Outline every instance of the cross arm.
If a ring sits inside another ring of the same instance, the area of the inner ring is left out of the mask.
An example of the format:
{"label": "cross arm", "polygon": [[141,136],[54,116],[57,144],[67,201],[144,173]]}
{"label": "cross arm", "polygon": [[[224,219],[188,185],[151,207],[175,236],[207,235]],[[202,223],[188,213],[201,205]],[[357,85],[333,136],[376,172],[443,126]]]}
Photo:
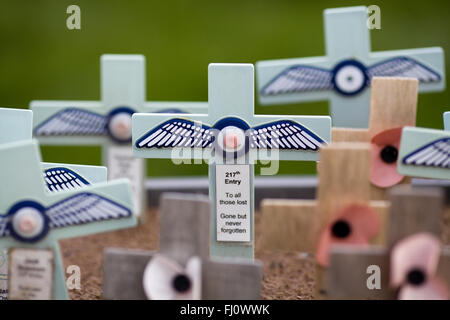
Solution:
{"label": "cross arm", "polygon": [[450,132],[448,131],[422,128],[406,127],[402,131],[402,135],[399,153],[398,168],[398,173],[408,176],[442,179],[450,179],[450,174],[449,165],[450,161],[448,152],[445,151],[450,144]]}
{"label": "cross arm", "polygon": [[[329,298],[334,299],[395,299],[395,292],[389,289],[389,254],[387,250],[381,247],[372,247],[368,248],[352,246],[337,245],[331,248],[330,263],[326,277],[326,287]],[[377,277],[373,281],[380,281],[380,289],[368,289],[369,277],[374,273],[378,273]]]}
{"label": "cross arm", "polygon": [[312,226],[314,222],[317,202],[313,200],[264,199],[261,204],[261,247],[265,250],[290,250],[306,252],[313,252],[315,245],[313,241]]}
{"label": "cross arm", "polygon": [[261,284],[262,278],[262,264],[257,261],[252,261],[241,259],[230,260],[220,259],[206,260],[202,266],[203,279],[202,280],[202,293],[203,299],[210,300],[255,300],[260,299]]}
{"label": "cross arm", "polygon": [[149,251],[114,248],[107,248],[104,253],[103,272],[103,299],[112,300],[146,300],[147,298],[143,286],[143,274],[148,263],[154,255],[154,253]]}
{"label": "cross arm", "polygon": [[258,96],[259,102],[263,105],[295,103],[305,101],[319,101],[326,100],[332,97],[333,93],[331,90],[327,90],[307,91],[299,93],[294,93],[278,95],[265,94],[265,89],[290,70],[298,66],[305,66],[314,70],[329,72],[332,66],[331,61],[326,57],[313,57],[309,58],[301,58],[278,60],[260,61],[256,63],[257,74],[256,72]]}
{"label": "cross arm", "polygon": [[89,222],[85,224],[73,225],[60,228],[55,228],[50,231],[49,237],[56,240],[75,237],[79,237],[103,232],[107,232],[132,227],[137,224],[136,216],[133,211],[133,207],[130,184],[126,178],[112,181],[96,184],[72,191],[53,193],[50,194],[46,202],[48,205],[58,203],[63,200],[70,198],[71,195],[75,196],[81,193],[87,193],[100,196],[108,202],[113,201],[112,206],[119,205],[130,213],[127,217],[112,219],[106,219],[101,221]]}
{"label": "cross arm", "polygon": [[[91,145],[102,144],[107,141],[106,133],[102,128],[106,123],[108,111],[100,101],[31,101],[30,108],[33,112],[34,116],[33,121],[33,134],[38,137],[41,143],[53,145]],[[74,127],[69,127],[69,120],[74,117],[74,112],[77,112],[76,118],[78,122],[83,116],[86,122],[90,121],[90,130],[94,124],[98,127],[98,134],[90,135],[76,133],[75,129],[80,129],[83,125],[82,121]]]}
{"label": "cross arm", "polygon": [[98,183],[107,181],[107,167],[103,166],[80,165],[68,164],[55,163],[43,162],[42,165],[44,171],[50,171],[53,169],[57,170],[60,168],[66,168],[71,170],[84,179],[90,184]]}
{"label": "cross arm", "polygon": [[[430,71],[439,75],[439,81],[420,81],[419,90],[421,92],[439,91],[445,89],[445,65],[444,58],[445,58],[443,49],[439,47],[431,47],[427,48],[411,49],[377,52],[369,53],[368,65],[369,71],[372,66],[397,57],[404,57],[413,59],[417,67],[424,67],[422,74],[426,70]],[[409,77],[416,77],[413,72]]]}

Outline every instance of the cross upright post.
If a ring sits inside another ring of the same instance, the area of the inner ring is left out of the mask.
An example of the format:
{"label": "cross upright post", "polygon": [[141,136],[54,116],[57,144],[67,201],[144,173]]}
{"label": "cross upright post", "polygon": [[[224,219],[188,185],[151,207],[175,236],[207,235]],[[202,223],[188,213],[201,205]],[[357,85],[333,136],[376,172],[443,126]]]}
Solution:
{"label": "cross upright post", "polygon": [[450,131],[424,128],[408,127],[404,127],[402,131],[402,136],[399,153],[399,160],[397,166],[399,173],[407,176],[450,180],[450,157],[448,151],[450,147]]}
{"label": "cross upright post", "polygon": [[[147,158],[189,159],[197,159],[209,161],[209,192],[211,203],[210,254],[216,257],[239,257],[253,259],[254,251],[254,234],[253,215],[254,211],[253,164],[258,159],[270,160],[272,164],[278,164],[278,160],[296,160],[317,161],[319,148],[330,141],[331,125],[330,117],[324,116],[284,116],[254,115],[254,70],[252,64],[210,64],[208,71],[209,113],[205,115],[160,115],[138,114],[133,115],[133,150],[135,156]],[[276,169],[269,173],[276,174]]]}
{"label": "cross upright post", "polygon": [[108,179],[126,178],[130,179],[134,198],[135,209],[138,215],[142,212],[145,200],[144,185],[144,180],[146,169],[144,160],[134,158],[130,147],[131,137],[131,116],[134,112],[165,113],[205,113],[207,109],[207,102],[146,102],[145,56],[140,55],[115,55],[107,54],[101,56],[101,101],[31,101],[30,107],[34,112],[34,134],[39,140],[42,145],[102,145],[102,164],[108,168]]}
{"label": "cross upright post", "polygon": [[261,104],[268,105],[328,100],[330,111],[333,121],[333,126],[338,127],[367,128],[369,121],[369,104],[370,94],[368,88],[373,77],[377,76],[400,77],[414,77],[420,81],[420,92],[442,91],[445,87],[445,78],[444,55],[442,48],[437,47],[417,49],[371,52],[370,39],[370,31],[367,26],[367,8],[363,6],[329,9],[323,10],[324,21],[326,56],[305,58],[298,58],[282,60],[261,61],[256,64],[258,84],[258,93]]}

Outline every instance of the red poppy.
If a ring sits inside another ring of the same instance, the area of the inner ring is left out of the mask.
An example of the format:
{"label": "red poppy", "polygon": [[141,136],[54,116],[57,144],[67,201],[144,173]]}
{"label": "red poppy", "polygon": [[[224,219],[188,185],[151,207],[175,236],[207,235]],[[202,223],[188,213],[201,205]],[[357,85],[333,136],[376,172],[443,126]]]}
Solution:
{"label": "red poppy", "polygon": [[373,185],[384,188],[393,186],[402,181],[404,176],[399,174],[397,170],[397,161],[402,132],[402,127],[389,129],[376,134],[371,141],[371,175],[370,180]]}
{"label": "red poppy", "polygon": [[321,233],[316,253],[316,260],[319,265],[328,266],[329,260],[329,250],[333,244],[344,244],[369,245],[369,240],[377,234],[380,228],[380,220],[378,215],[373,209],[366,205],[358,204],[352,204],[340,210],[336,219],[331,222]]}

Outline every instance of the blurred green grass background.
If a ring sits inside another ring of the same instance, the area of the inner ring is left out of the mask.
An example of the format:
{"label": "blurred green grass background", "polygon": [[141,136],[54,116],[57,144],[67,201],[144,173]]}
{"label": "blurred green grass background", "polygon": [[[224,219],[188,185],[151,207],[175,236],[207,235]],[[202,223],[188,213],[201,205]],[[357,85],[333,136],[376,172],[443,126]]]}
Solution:
{"label": "blurred green grass background", "polygon": [[[147,60],[147,100],[162,100],[207,101],[207,65],[212,62],[239,62],[254,63],[259,60],[325,55],[322,12],[325,8],[375,4],[381,7],[381,30],[371,30],[372,50],[376,51],[438,46],[445,49],[448,75],[450,44],[450,2],[446,0],[372,1],[216,0],[127,1],[123,0],[44,0],[0,0],[0,107],[26,108],[32,99],[77,100],[98,100],[100,93],[99,57],[105,53],[144,54]],[[449,108],[450,94],[448,89],[443,92],[420,95],[417,125],[442,129],[442,113]],[[43,157],[46,161],[99,165],[101,152],[99,147],[42,147]],[[208,174],[206,165],[173,165],[170,160],[148,160],[148,175],[153,176],[168,176]],[[256,113],[328,115],[328,103],[324,102],[268,107],[256,106]],[[279,174],[315,174],[315,162],[281,162]],[[66,9],[72,3],[81,7],[81,30],[70,31],[66,27]]]}

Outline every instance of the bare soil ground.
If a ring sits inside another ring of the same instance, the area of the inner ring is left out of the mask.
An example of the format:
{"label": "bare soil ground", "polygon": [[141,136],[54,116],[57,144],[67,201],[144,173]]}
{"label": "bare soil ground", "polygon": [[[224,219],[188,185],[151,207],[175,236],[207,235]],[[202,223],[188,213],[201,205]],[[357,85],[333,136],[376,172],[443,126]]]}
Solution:
{"label": "bare soil ground", "polygon": [[[152,209],[147,214],[145,222],[134,228],[105,233],[87,237],[64,240],[60,242],[65,266],[78,265],[81,269],[82,284],[80,290],[69,291],[71,299],[101,299],[102,293],[102,268],[103,252],[106,247],[116,247],[151,250],[158,250],[158,213],[156,209]],[[255,256],[264,263],[264,275],[262,287],[262,298],[285,300],[313,299],[314,273],[314,261],[311,256],[297,252],[267,252],[260,249],[259,245],[260,235],[258,231],[260,227],[260,215],[256,212],[255,219],[256,249]],[[446,244],[450,244],[450,209],[447,209],[444,216],[442,240]]]}

